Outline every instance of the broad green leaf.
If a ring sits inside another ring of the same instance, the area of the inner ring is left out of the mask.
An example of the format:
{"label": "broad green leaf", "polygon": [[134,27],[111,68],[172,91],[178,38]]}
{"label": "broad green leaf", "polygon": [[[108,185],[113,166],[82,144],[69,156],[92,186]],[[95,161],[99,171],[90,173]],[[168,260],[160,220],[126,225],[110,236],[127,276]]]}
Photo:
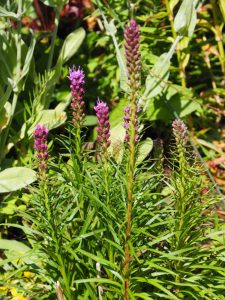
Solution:
{"label": "broad green leaf", "polygon": [[197,13],[195,7],[194,0],[183,0],[183,1],[178,11],[174,20],[174,26],[175,30],[178,34],[182,36],[186,36],[190,37],[193,35],[194,29],[196,25],[197,19]]}
{"label": "broad green leaf", "polygon": [[78,50],[82,43],[84,39],[86,34],[84,29],[81,27],[68,35],[65,40],[60,53],[55,68],[54,66],[55,73],[53,77],[50,81],[50,85],[53,86],[55,85],[59,78],[63,64],[67,62]]}
{"label": "broad green leaf", "polygon": [[0,193],[6,193],[18,190],[25,187],[30,184],[34,182],[36,179],[36,173],[34,170],[24,167],[14,167],[6,169],[4,171],[0,172]]}
{"label": "broad green leaf", "polygon": [[33,133],[37,124],[45,124],[48,128],[50,130],[58,127],[63,124],[66,120],[67,117],[65,112],[52,109],[48,109],[50,110],[44,110],[38,113],[33,124],[32,125],[29,129],[28,131],[28,135],[31,136]]}
{"label": "broad green leaf", "polygon": [[176,85],[171,85],[168,89],[167,94],[154,98],[149,104],[148,108],[146,112],[149,120],[162,120],[167,123],[177,117],[182,118],[192,113],[192,112],[200,110],[202,108],[198,102],[198,98],[193,100],[193,95],[191,91],[187,89],[180,87]]}
{"label": "broad green leaf", "polygon": [[96,116],[92,115],[88,115],[85,117],[84,124],[86,126],[93,126],[97,125],[97,120]]}
{"label": "broad green leaf", "polygon": [[161,93],[164,89],[166,85],[169,75],[170,61],[176,49],[176,47],[181,38],[181,37],[177,36],[179,37],[175,40],[168,53],[165,53],[160,56],[151,70],[149,75],[147,76],[145,84],[145,90],[143,95],[139,100],[139,104],[144,107],[145,111],[148,107],[149,103],[151,99]]}
{"label": "broad green leaf", "polygon": [[153,142],[151,138],[147,138],[143,141],[142,141],[139,147],[138,152],[137,163],[141,163],[149,154],[152,151],[153,147]]}
{"label": "broad green leaf", "polygon": [[25,61],[23,67],[21,76],[19,77],[19,81],[20,80],[27,75],[28,71],[29,71],[31,62],[33,57],[34,50],[36,43],[36,42],[35,38],[32,38],[30,46],[26,54]]}
{"label": "broad green leaf", "polygon": [[110,146],[108,150],[115,159],[117,162],[121,162],[123,156],[123,152],[124,148],[123,147],[123,143],[126,131],[125,130],[122,123],[120,123],[110,129],[110,138],[111,142]]}
{"label": "broad green leaf", "polygon": [[68,35],[65,40],[61,51],[60,56],[62,56],[62,62],[63,64],[67,62],[78,50],[82,43],[84,39],[86,34],[84,29],[81,27],[76,30]]}
{"label": "broad green leaf", "polygon": [[126,99],[122,99],[116,107],[111,111],[110,116],[110,121],[111,127],[114,127],[119,124],[123,123],[124,112],[124,108],[128,105],[128,101]]}
{"label": "broad green leaf", "polygon": [[13,250],[18,253],[23,254],[26,252],[31,250],[30,248],[21,242],[14,240],[0,239],[0,249],[3,250]]}
{"label": "broad green leaf", "polygon": [[58,79],[58,78],[60,75],[62,65],[70,59],[78,50],[82,43],[84,39],[86,34],[84,29],[81,27],[72,32],[66,38],[62,47],[62,49],[58,58],[56,65],[54,69],[55,69],[54,84]]}

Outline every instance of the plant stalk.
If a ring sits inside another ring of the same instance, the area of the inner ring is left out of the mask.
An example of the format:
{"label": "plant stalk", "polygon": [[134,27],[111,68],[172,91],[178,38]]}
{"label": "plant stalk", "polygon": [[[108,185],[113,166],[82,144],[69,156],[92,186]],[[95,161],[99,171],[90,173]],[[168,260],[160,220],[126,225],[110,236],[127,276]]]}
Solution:
{"label": "plant stalk", "polygon": [[51,69],[53,60],[55,46],[55,42],[57,35],[59,22],[61,7],[57,7],[55,10],[55,23],[54,30],[52,36],[50,48],[49,59],[48,57],[47,71],[49,71]]}
{"label": "plant stalk", "polygon": [[223,75],[223,80],[225,80],[225,52],[223,42],[223,34],[220,22],[219,23],[218,12],[218,8],[215,0],[211,0],[212,9],[214,24],[214,31],[218,47],[219,53],[219,58],[221,66],[221,71]]}
{"label": "plant stalk", "polygon": [[136,91],[131,91],[131,118],[130,137],[129,148],[128,173],[128,178],[127,189],[128,195],[126,223],[127,225],[125,235],[125,264],[124,268],[125,274],[125,290],[124,299],[127,300],[129,299],[129,292],[130,270],[130,263],[131,259],[130,248],[131,237],[132,227],[132,210],[133,198],[134,178],[135,156],[135,133],[136,135],[135,129],[137,105],[136,104]]}
{"label": "plant stalk", "polygon": [[[182,87],[186,87],[186,77],[185,68],[183,64],[182,58],[182,54],[180,49],[179,46],[180,43],[178,43],[176,51],[178,64],[179,71],[181,83]],[[170,5],[169,0],[165,0],[165,3],[168,17],[170,24],[173,37],[174,41],[177,39],[177,34],[174,27],[174,23],[173,18],[174,20],[173,13],[170,8]]]}

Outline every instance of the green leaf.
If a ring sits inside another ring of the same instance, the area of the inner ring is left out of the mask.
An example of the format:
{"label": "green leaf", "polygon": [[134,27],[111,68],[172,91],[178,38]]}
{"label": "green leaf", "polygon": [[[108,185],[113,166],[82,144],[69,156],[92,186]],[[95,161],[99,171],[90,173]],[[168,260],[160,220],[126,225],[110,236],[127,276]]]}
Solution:
{"label": "green leaf", "polygon": [[111,142],[110,146],[108,150],[112,155],[115,159],[117,162],[121,162],[123,155],[123,151],[124,151],[123,147],[123,143],[126,131],[124,128],[122,123],[120,123],[110,129],[110,138]]}
{"label": "green leaf", "polygon": [[14,168],[10,168],[3,170],[5,171],[0,172],[0,193],[6,193],[18,190],[25,187],[30,184],[34,182],[36,179],[36,173],[34,170],[24,167],[12,167]]}
{"label": "green leaf", "polygon": [[86,126],[93,126],[97,125],[97,119],[95,115],[88,115],[85,117],[84,124]]}
{"label": "green leaf", "polygon": [[33,57],[34,50],[36,43],[35,37],[34,39],[33,37],[29,48],[26,54],[25,60],[22,71],[20,78],[19,76],[19,80],[20,80],[27,75],[28,71],[29,71],[31,62]]}
{"label": "green leaf", "polygon": [[183,0],[183,1],[174,20],[174,27],[176,32],[182,36],[186,36],[190,37],[193,35],[194,29],[196,25],[197,19],[197,14],[194,3],[194,0]]}
{"label": "green leaf", "polygon": [[152,151],[153,147],[153,142],[151,138],[147,138],[143,141],[142,141],[138,150],[138,152],[137,163],[141,163],[149,154]]}
{"label": "green leaf", "polygon": [[0,109],[0,134],[2,130],[7,127],[9,121],[9,117],[11,113],[11,104],[8,102],[6,102],[5,105],[1,111]]}
{"label": "green leaf", "polygon": [[78,50],[82,43],[84,39],[86,34],[85,30],[81,27],[68,35],[65,40],[63,45],[55,67],[55,71],[54,82],[58,81],[58,79],[60,75],[61,69],[63,64],[69,60]]}
{"label": "green leaf", "polygon": [[13,250],[18,253],[23,254],[26,252],[31,250],[30,248],[21,242],[14,240],[0,239],[0,249],[3,250]]}
{"label": "green leaf", "polygon": [[113,263],[99,256],[97,256],[84,250],[78,248],[76,251],[77,252],[81,253],[83,255],[88,257],[97,262],[98,262],[103,265],[110,266],[114,269],[118,266],[115,265],[115,263]]}
{"label": "green leaf", "polygon": [[146,113],[149,120],[162,120],[167,123],[176,118],[182,118],[192,113],[192,112],[200,110],[201,108],[200,104],[198,103],[198,99],[193,99],[193,93],[188,89],[175,85],[171,85],[168,89],[167,94],[165,94],[160,97],[155,98],[150,102]]}
{"label": "green leaf", "polygon": [[165,293],[168,297],[167,299],[179,300],[179,298],[178,298],[167,289],[160,283],[162,282],[156,279],[150,279],[138,277],[139,278],[134,278],[136,279],[140,282],[147,283],[153,286],[154,286]]}
{"label": "green leaf", "polygon": [[176,49],[176,47],[181,37],[177,36],[179,37],[175,40],[168,53],[165,53],[160,56],[151,70],[149,75],[147,76],[145,84],[145,90],[143,95],[140,99],[139,102],[140,106],[144,106],[145,111],[148,107],[149,103],[151,99],[152,98],[156,96],[162,92],[167,84],[167,82],[169,75],[170,61]]}
{"label": "green leaf", "polygon": [[18,15],[12,12],[8,12],[4,7],[0,6],[0,17],[5,17],[10,18],[16,20],[18,19]]}
{"label": "green leaf", "polygon": [[91,282],[94,283],[103,283],[113,285],[120,287],[121,287],[121,284],[118,283],[109,279],[103,278],[89,278],[87,279],[74,280],[76,281],[74,282],[78,284],[83,283],[88,283],[86,282],[91,283]]}
{"label": "green leaf", "polygon": [[3,109],[11,94],[12,90],[11,84],[10,86],[9,84],[3,96],[1,97],[0,102],[0,111]]}
{"label": "green leaf", "polygon": [[178,4],[179,0],[170,0],[169,4],[170,6],[170,10],[173,11],[174,7]]}
{"label": "green leaf", "polygon": [[44,110],[39,112],[36,117],[34,122],[28,131],[28,135],[31,136],[33,133],[37,124],[42,124],[46,125],[49,130],[56,128],[63,124],[66,120],[67,117],[65,112],[52,109],[48,109],[50,110]]}

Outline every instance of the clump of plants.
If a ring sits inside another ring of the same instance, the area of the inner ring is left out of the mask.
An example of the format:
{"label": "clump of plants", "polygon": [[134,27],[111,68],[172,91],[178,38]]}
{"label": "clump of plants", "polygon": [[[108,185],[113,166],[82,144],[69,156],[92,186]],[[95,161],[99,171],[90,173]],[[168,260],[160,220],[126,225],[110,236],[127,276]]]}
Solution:
{"label": "clump of plants", "polygon": [[[141,65],[139,24],[132,18],[124,29],[126,66],[128,82],[127,91],[128,105],[124,110],[124,135],[122,139],[113,140],[110,130],[109,109],[108,104],[98,98],[94,109],[97,120],[97,138],[95,147],[90,147],[85,140],[87,130],[85,126],[85,87],[84,72],[81,67],[72,67],[69,71],[69,79],[72,96],[71,107],[71,119],[67,126],[68,136],[58,136],[61,148],[57,156],[52,155],[47,126],[39,123],[34,131],[34,147],[36,154],[37,182],[30,188],[28,209],[19,213],[21,224],[14,225],[23,230],[26,240],[26,247],[16,256],[7,250],[1,260],[1,266],[6,269],[4,286],[9,285],[4,295],[5,299],[10,299],[10,286],[15,285],[22,295],[28,299],[115,299],[224,299],[224,247],[214,230],[213,204],[218,200],[213,195],[213,189],[208,187],[202,169],[188,143],[188,131],[186,125],[179,118],[172,123],[173,140],[169,159],[165,159],[160,142],[155,144],[154,155],[149,156],[149,148],[145,155],[146,141],[143,137],[142,124],[144,113],[143,105],[140,101],[141,87]],[[30,280],[12,282],[10,278],[22,278],[25,272],[30,275]]]}

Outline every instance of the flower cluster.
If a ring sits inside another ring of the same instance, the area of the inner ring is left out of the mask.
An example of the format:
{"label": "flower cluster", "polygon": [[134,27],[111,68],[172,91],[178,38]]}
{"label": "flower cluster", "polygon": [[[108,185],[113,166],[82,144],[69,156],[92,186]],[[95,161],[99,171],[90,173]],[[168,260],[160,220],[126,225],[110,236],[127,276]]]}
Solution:
{"label": "flower cluster", "polygon": [[[129,130],[130,132],[131,115],[131,105],[128,105],[124,110],[124,128],[126,129],[125,140],[126,141],[128,142],[130,139],[130,135]],[[139,122],[138,119],[138,114],[140,110],[139,107],[136,111],[135,120],[135,132],[137,133],[138,131]],[[135,141],[136,143],[139,139],[139,135],[137,134],[135,136]]]}
{"label": "flower cluster", "polygon": [[102,150],[106,150],[109,147],[110,143],[110,139],[109,141],[110,136],[110,132],[109,113],[109,108],[106,103],[98,99],[97,104],[94,108],[94,109],[96,113],[98,125],[97,130],[98,133],[97,140]]}
{"label": "flower cluster", "polygon": [[125,28],[124,34],[125,42],[125,54],[128,73],[129,83],[132,88],[137,89],[139,88],[140,82],[141,59],[140,50],[139,51],[140,44],[140,35],[139,31],[140,25],[138,25],[134,19],[131,19],[130,24],[127,24]]}
{"label": "flower cluster", "polygon": [[81,126],[83,122],[85,117],[84,110],[84,106],[85,104],[83,100],[84,90],[84,76],[85,76],[83,71],[79,66],[77,70],[75,67],[73,67],[69,69],[69,75],[68,77],[70,81],[70,85],[72,96],[71,107],[73,111],[73,123],[75,127]]}
{"label": "flower cluster", "polygon": [[173,134],[175,138],[177,144],[183,145],[184,147],[187,142],[187,128],[183,121],[179,119],[177,119],[173,121],[172,126]]}
{"label": "flower cluster", "polygon": [[34,136],[34,148],[37,152],[37,159],[38,163],[39,171],[43,171],[48,169],[47,164],[47,160],[48,162],[49,155],[47,151],[48,143],[47,145],[47,140],[48,130],[46,126],[38,124],[33,134]]}

